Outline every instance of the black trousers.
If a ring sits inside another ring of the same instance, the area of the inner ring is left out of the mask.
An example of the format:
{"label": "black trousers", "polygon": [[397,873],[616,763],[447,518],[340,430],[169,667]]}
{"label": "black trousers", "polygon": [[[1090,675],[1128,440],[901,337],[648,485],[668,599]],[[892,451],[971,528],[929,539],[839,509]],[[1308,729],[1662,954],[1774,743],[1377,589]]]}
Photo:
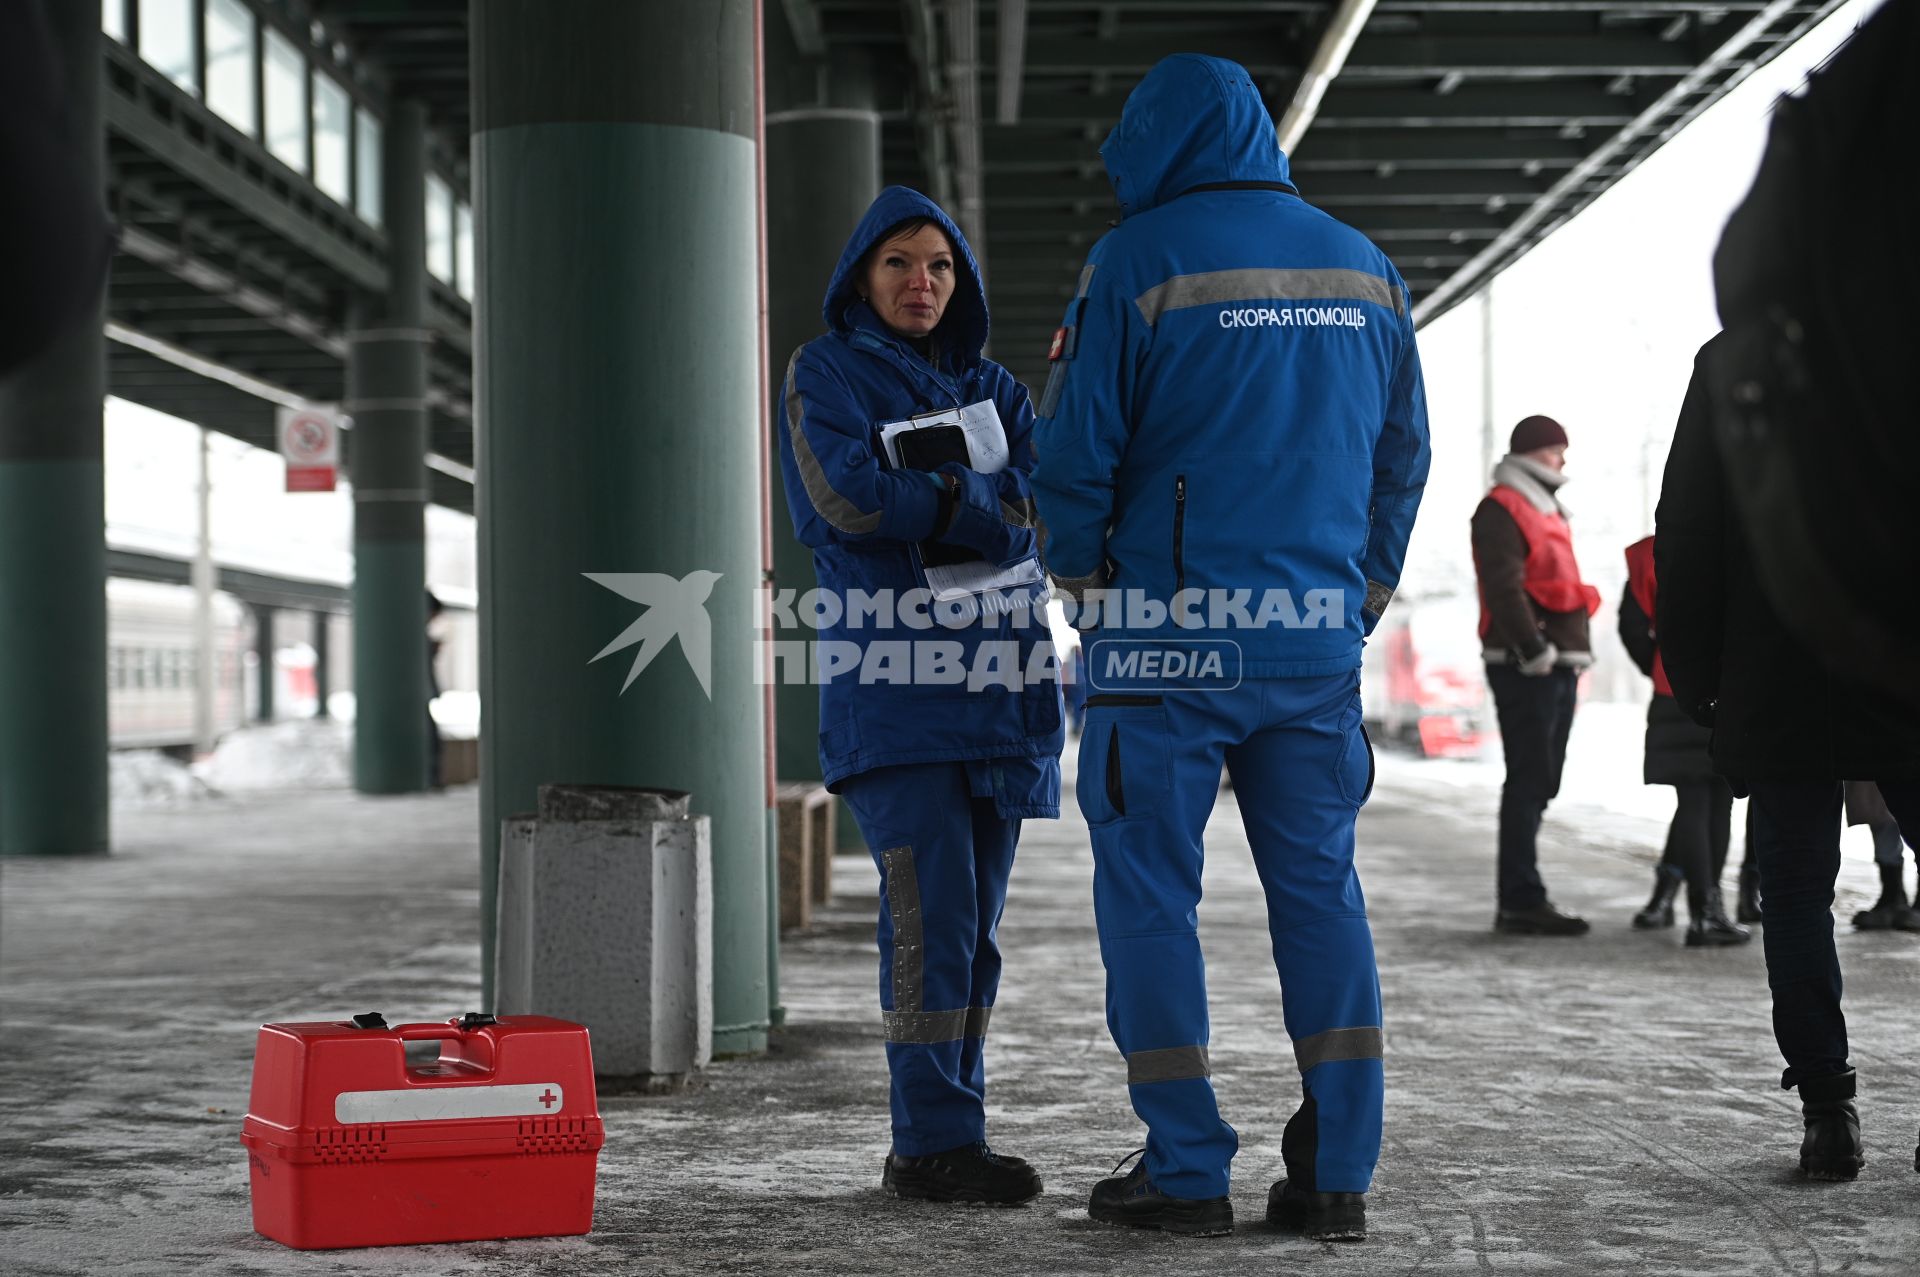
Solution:
{"label": "black trousers", "polygon": [[1700,917],[1708,891],[1719,886],[1729,848],[1732,791],[1726,780],[1715,775],[1704,780],[1676,783],[1676,810],[1670,826],[1662,864],[1686,882],[1690,916]]}
{"label": "black trousers", "polygon": [[[1844,1072],[1848,1067],[1847,1033],[1841,1006],[1842,977],[1833,937],[1834,887],[1840,865],[1842,786],[1840,782],[1751,782],[1749,835],[1760,865],[1764,949],[1773,1001],[1773,1028],[1785,1062],[1782,1087]],[[1920,838],[1920,784],[1881,784],[1885,801],[1909,842]]]}
{"label": "black trousers", "polygon": [[1497,898],[1501,910],[1524,910],[1545,902],[1548,894],[1537,868],[1537,835],[1545,810],[1560,788],[1568,737],[1575,710],[1578,675],[1572,668],[1556,667],[1544,676],[1530,677],[1509,666],[1487,665],[1487,682],[1494,696],[1503,743],[1506,771],[1499,812]]}

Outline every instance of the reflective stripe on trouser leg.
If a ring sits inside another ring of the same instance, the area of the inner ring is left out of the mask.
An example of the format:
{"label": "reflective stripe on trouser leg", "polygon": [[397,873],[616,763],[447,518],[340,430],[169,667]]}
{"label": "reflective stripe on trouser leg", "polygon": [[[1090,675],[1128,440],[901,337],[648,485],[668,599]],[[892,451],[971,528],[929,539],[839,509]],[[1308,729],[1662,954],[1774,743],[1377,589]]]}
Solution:
{"label": "reflective stripe on trouser leg", "polygon": [[[1103,961],[1106,965],[1108,1026],[1128,1065],[1129,1099],[1148,1130],[1146,1167],[1157,1188],[1179,1198],[1225,1196],[1238,1137],[1220,1117],[1208,1071],[1205,1049],[1209,1036],[1205,974],[1194,915],[1200,898],[1201,834],[1217,791],[1218,745],[1209,745],[1205,728],[1170,739],[1166,714],[1159,709],[1092,706],[1081,745],[1080,790],[1082,812],[1088,816],[1095,861],[1094,899]],[[1169,766],[1174,739],[1184,751],[1213,752],[1216,778],[1203,782],[1204,767]],[[1117,776],[1109,776],[1107,763],[1115,738],[1121,743]],[[1125,816],[1116,816],[1115,792],[1122,794]]]}
{"label": "reflective stripe on trouser leg", "polygon": [[992,902],[994,919],[1004,899],[1012,839],[985,859],[976,854],[973,803],[961,764],[933,764],[883,768],[849,780],[842,790],[883,875],[877,939],[880,947],[880,999],[890,1073],[894,1149],[904,1155],[924,1155],[985,1138],[984,1071],[980,1045],[990,1020],[991,990],[975,990],[975,973],[984,933],[980,903]]}
{"label": "reflective stripe on trouser leg", "polygon": [[1228,752],[1241,812],[1268,901],[1270,934],[1283,992],[1284,1017],[1311,1104],[1313,1139],[1296,1144],[1311,1149],[1312,1166],[1288,1168],[1320,1191],[1366,1192],[1379,1157],[1384,1096],[1379,985],[1363,894],[1353,865],[1355,817],[1367,776],[1366,744],[1359,735],[1356,679],[1347,675],[1321,679],[1269,681],[1262,728]]}

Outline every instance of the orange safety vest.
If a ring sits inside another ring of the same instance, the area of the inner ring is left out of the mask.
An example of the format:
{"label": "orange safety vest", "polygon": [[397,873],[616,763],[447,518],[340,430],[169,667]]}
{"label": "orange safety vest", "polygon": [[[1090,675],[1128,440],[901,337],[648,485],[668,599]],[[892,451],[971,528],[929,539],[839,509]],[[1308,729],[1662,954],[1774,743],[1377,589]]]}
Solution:
{"label": "orange safety vest", "polygon": [[[1562,514],[1541,512],[1520,492],[1504,485],[1495,485],[1488,495],[1512,516],[1528,548],[1524,566],[1524,590],[1545,611],[1563,613],[1584,609],[1589,618],[1600,609],[1600,592],[1582,581],[1573,550],[1570,527]],[[1479,634],[1484,640],[1491,627],[1491,617],[1486,607],[1482,589]]]}
{"label": "orange safety vest", "polygon": [[1665,673],[1663,660],[1657,645],[1657,625],[1654,621],[1657,590],[1653,537],[1649,536],[1626,548],[1625,555],[1628,567],[1628,590],[1647,616],[1656,636],[1656,644],[1652,672],[1654,687],[1657,694],[1672,697],[1673,691]]}

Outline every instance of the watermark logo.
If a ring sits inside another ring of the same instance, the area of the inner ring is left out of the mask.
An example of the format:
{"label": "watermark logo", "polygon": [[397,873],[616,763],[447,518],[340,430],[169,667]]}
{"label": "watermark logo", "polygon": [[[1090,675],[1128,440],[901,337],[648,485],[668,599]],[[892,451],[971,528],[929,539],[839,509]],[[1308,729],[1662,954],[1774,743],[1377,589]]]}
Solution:
{"label": "watermark logo", "polygon": [[711,622],[705,605],[715,585],[724,574],[698,569],[679,579],[660,573],[582,573],[588,579],[628,600],[644,605],[646,611],[589,661],[589,665],[615,652],[640,645],[621,690],[622,694],[673,639],[678,639],[681,650],[705,694],[711,700]]}
{"label": "watermark logo", "polygon": [[1235,641],[1222,639],[1169,642],[1138,640],[1097,639],[1087,646],[1086,677],[1092,691],[1106,693],[1167,689],[1204,690],[1229,690],[1241,684],[1243,672],[1242,647]]}

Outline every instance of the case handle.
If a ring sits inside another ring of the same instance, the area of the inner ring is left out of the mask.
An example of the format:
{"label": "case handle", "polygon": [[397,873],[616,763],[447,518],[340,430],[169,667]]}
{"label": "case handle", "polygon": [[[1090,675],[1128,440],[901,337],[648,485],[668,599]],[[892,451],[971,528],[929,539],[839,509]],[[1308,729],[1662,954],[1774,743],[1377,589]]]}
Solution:
{"label": "case handle", "polygon": [[479,1029],[498,1023],[495,1017],[481,1013],[468,1013],[463,1017],[445,1022],[433,1022],[415,1023],[393,1026],[392,1032],[403,1041],[460,1039]]}

